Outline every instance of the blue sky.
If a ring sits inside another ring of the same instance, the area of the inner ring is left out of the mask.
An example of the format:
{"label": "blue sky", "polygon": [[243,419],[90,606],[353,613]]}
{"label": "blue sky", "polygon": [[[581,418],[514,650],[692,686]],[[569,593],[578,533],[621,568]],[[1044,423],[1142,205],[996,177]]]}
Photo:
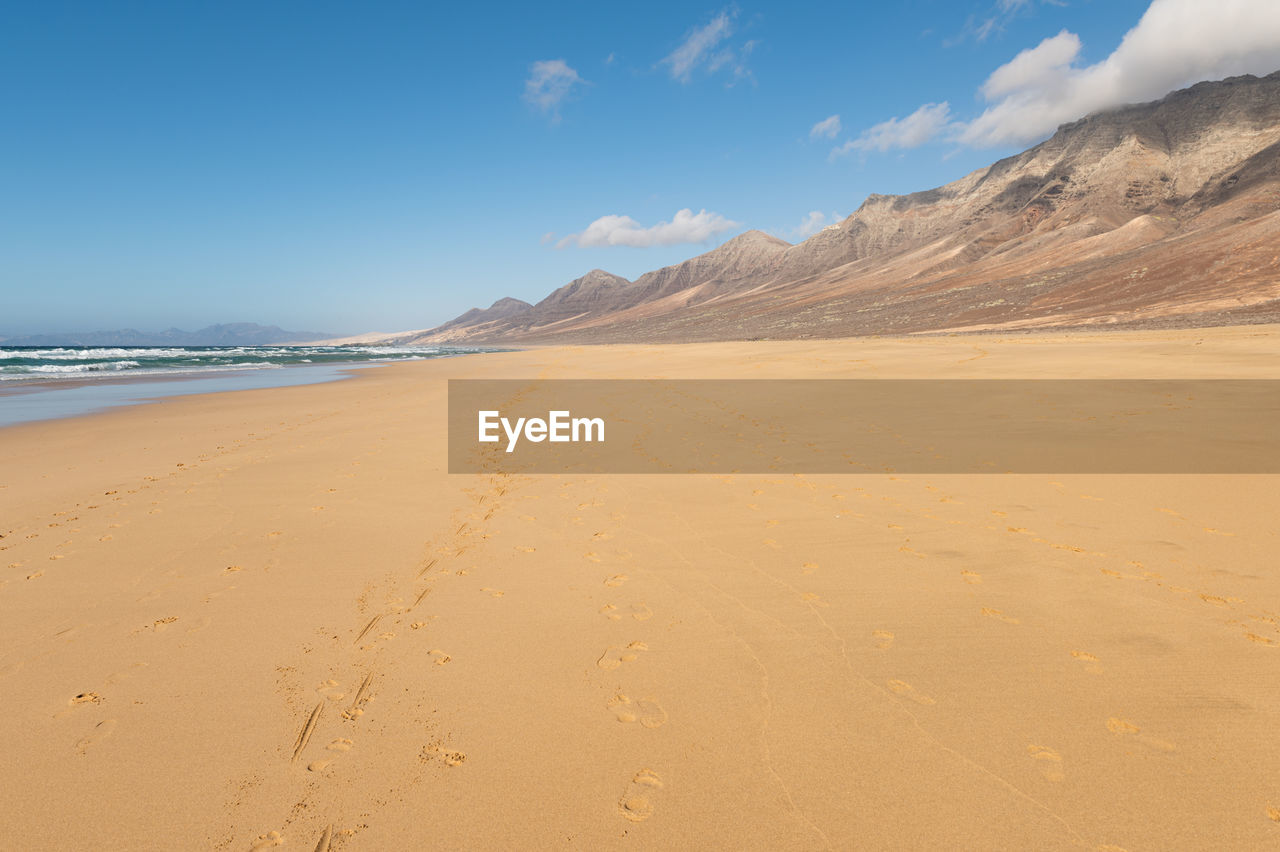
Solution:
{"label": "blue sky", "polygon": [[0,15],[0,88],[5,124],[0,143],[0,334],[132,326],[143,330],[241,320],[341,333],[426,327],[508,294],[533,301],[596,266],[628,277],[693,256],[751,227],[792,240],[855,209],[868,194],[925,190],[1028,146],[1063,121],[1116,100],[1146,100],[1196,78],[1280,69],[1280,29],[1274,0],[900,2],[896,4],[668,3],[448,4],[378,2],[62,3],[7,3]]}

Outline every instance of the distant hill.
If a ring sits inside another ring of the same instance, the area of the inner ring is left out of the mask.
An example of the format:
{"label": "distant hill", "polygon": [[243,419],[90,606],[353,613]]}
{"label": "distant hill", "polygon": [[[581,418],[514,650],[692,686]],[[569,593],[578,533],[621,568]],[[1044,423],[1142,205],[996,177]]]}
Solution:
{"label": "distant hill", "polygon": [[193,332],[172,328],[158,332],[143,332],[131,329],[74,333],[54,333],[4,338],[0,338],[0,343],[7,346],[88,346],[111,347],[146,346],[253,346],[311,342],[332,338],[333,334],[287,331],[275,326],[264,326],[253,323],[230,323],[213,325]]}
{"label": "distant hill", "polygon": [[402,343],[626,342],[825,337],[952,331],[1236,324],[1280,321],[1280,77],[1280,71],[1265,77],[1243,76],[1195,85],[1150,103],[1118,107],[1063,125],[1049,140],[941,187],[904,196],[871,195],[850,217],[797,245],[751,230],[698,257],[642,275],[633,282],[596,269],[533,305],[509,298],[426,331],[393,336]]}

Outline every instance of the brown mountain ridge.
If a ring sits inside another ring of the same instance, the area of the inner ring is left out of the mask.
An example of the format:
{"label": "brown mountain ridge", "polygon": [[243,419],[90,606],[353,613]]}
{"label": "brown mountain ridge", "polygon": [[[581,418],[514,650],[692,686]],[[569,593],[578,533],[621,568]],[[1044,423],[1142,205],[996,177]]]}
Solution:
{"label": "brown mountain ridge", "polygon": [[597,269],[557,290],[535,305],[508,298],[427,331],[396,338],[397,342],[626,342],[825,337],[953,331],[1231,324],[1280,320],[1280,72],[1197,84],[1154,102],[1108,110],[1060,127],[1050,139],[936,189],[899,196],[872,195],[848,218],[795,245],[759,231],[748,231],[695,258],[644,274],[633,282]]}

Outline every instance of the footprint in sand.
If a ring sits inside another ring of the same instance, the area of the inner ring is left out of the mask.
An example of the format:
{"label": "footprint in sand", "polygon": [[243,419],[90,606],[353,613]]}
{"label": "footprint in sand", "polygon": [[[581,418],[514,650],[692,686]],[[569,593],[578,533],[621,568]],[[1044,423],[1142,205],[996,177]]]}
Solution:
{"label": "footprint in sand", "polygon": [[1124,736],[1134,736],[1137,742],[1151,749],[1164,752],[1172,752],[1177,749],[1173,744],[1166,741],[1154,738],[1142,733],[1139,727],[1127,721],[1114,717],[1107,719],[1106,728],[1113,733]]}
{"label": "footprint in sand", "polygon": [[1060,754],[1054,750],[1046,747],[1035,745],[1029,745],[1027,750],[1032,759],[1036,761],[1044,777],[1049,781],[1058,782],[1065,780],[1065,776],[1062,766],[1062,759]]}
{"label": "footprint in sand", "polygon": [[821,607],[827,607],[830,605],[816,593],[803,593],[800,598],[808,605]]}
{"label": "footprint in sand", "polygon": [[1106,726],[1110,732],[1120,734],[1135,734],[1139,732],[1140,728],[1126,721],[1113,717],[1108,719]]}
{"label": "footprint in sand", "polygon": [[627,582],[629,578],[628,575],[622,574],[618,574],[610,577],[604,581],[604,585],[615,588],[620,586]]}
{"label": "footprint in sand", "polygon": [[982,615],[996,619],[1006,623],[1015,625],[1020,624],[1020,620],[1006,615],[1000,610],[992,608],[981,608]]}
{"label": "footprint in sand", "polygon": [[505,593],[504,591],[482,586],[481,591],[486,593],[495,598],[499,598],[503,597]]}
{"label": "footprint in sand", "polygon": [[253,851],[281,846],[286,842],[284,838],[279,831],[270,831],[257,837],[250,847]]}
{"label": "footprint in sand", "polygon": [[654,615],[652,611],[645,603],[636,603],[629,606],[627,611],[635,621],[646,621]]}
{"label": "footprint in sand", "polygon": [[330,742],[326,747],[327,750],[341,752],[350,751],[353,746],[353,741],[348,738],[337,738]]}
{"label": "footprint in sand", "polygon": [[146,668],[150,665],[145,662],[135,662],[126,669],[119,670],[107,676],[104,681],[104,685],[110,686],[130,678],[139,670]]}
{"label": "footprint in sand", "polygon": [[607,604],[598,611],[613,621],[618,621],[627,615],[638,621],[645,621],[652,617],[653,613],[649,607],[642,603],[638,603],[621,610],[613,604]]}
{"label": "footprint in sand", "polygon": [[969,584],[982,584],[982,578],[980,574],[976,572],[967,570],[963,570],[959,573],[963,581]]}
{"label": "footprint in sand", "polygon": [[317,694],[326,699],[332,701],[340,701],[345,697],[346,693],[341,690],[339,681],[328,679],[321,684],[316,690]]}
{"label": "footprint in sand", "polygon": [[639,652],[648,650],[648,646],[644,642],[635,641],[622,648],[612,647],[606,650],[597,661],[597,666],[604,670],[613,670],[618,668],[625,662],[630,662],[638,659]]}
{"label": "footprint in sand", "polygon": [[906,682],[901,680],[890,680],[887,684],[889,689],[896,694],[902,697],[907,698],[919,704],[926,706],[936,704],[935,699],[917,691],[913,686]]}
{"label": "footprint in sand", "polygon": [[1096,674],[1102,672],[1102,668],[1099,664],[1099,659],[1094,655],[1083,651],[1075,650],[1070,651],[1072,657],[1081,662],[1086,664],[1086,671]]}
{"label": "footprint in sand", "polygon": [[819,567],[818,563],[810,562],[804,562],[801,567],[801,575],[810,575],[817,571]]}
{"label": "footprint in sand", "polygon": [[418,759],[424,763],[428,763],[438,758],[447,765],[453,767],[461,765],[467,758],[466,754],[459,751],[451,751],[443,749],[439,741],[423,746]]}
{"label": "footprint in sand", "polygon": [[607,703],[607,707],[613,711],[618,721],[624,723],[631,723],[639,721],[642,726],[648,728],[658,728],[668,720],[668,713],[653,699],[647,698],[634,701],[625,695],[618,693]]}
{"label": "footprint in sand", "polygon": [[895,637],[893,633],[886,630],[878,629],[872,631],[872,635],[876,642],[877,649],[887,649],[892,646]]}
{"label": "footprint in sand", "polygon": [[117,719],[108,719],[99,723],[83,738],[77,742],[76,747],[79,754],[86,754],[89,749],[112,735],[117,725]]}
{"label": "footprint in sand", "polygon": [[651,817],[654,811],[653,798],[664,786],[660,776],[652,770],[642,769],[634,775],[618,802],[619,813],[631,822],[639,822]]}
{"label": "footprint in sand", "polygon": [[448,664],[451,660],[451,656],[439,649],[431,649],[428,654],[436,665],[443,665]]}
{"label": "footprint in sand", "polygon": [[364,705],[373,699],[368,691],[376,673],[371,671],[365,675],[355,693],[353,700],[350,705],[342,714],[343,718],[353,722],[364,714]]}

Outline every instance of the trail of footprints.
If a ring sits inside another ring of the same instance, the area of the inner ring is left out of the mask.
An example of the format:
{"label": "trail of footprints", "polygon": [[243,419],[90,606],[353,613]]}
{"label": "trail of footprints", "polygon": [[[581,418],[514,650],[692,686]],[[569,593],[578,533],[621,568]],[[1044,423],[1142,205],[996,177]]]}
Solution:
{"label": "trail of footprints", "polygon": [[[651,769],[644,768],[632,774],[617,802],[616,808],[619,815],[631,822],[641,822],[652,816],[664,785],[659,775]],[[669,716],[658,700],[651,696],[632,698],[618,688],[604,705],[619,723],[654,730],[667,723]],[[624,672],[627,665],[637,662],[650,647],[644,640],[634,639],[607,648],[596,660],[596,667],[605,672]],[[643,623],[653,618],[654,611],[643,601],[621,604],[607,602],[597,612],[613,623]],[[628,574],[619,572],[604,577],[601,583],[607,590],[621,590],[631,579]],[[587,551],[583,556],[588,562],[604,565],[629,555],[625,551],[612,558],[595,551]],[[614,538],[613,533],[600,530],[591,534],[590,539],[593,543],[607,542]],[[578,506],[580,511],[604,507],[604,502],[598,499]],[[618,520],[623,516],[613,513],[613,519]]]}
{"label": "trail of footprints", "polygon": [[[130,488],[122,485],[74,504],[72,508],[51,512],[46,523],[38,519],[32,523],[45,530],[55,530],[81,521],[81,514],[103,509],[111,509],[129,505],[128,496],[140,494],[176,477],[182,478],[194,473],[209,463],[244,449],[252,442],[263,441],[275,434],[271,428],[260,433],[249,432],[243,437],[218,445],[212,450],[198,454],[195,461],[174,463],[172,468],[161,474],[145,475]],[[24,532],[23,541],[39,539],[41,534],[29,528],[18,528],[0,535],[0,551],[7,550],[21,542],[8,540],[15,535]],[[108,543],[115,539],[110,530],[119,530],[124,524],[117,522],[106,524],[104,533],[88,536],[95,543]],[[283,429],[274,431],[291,432],[323,419],[328,415],[313,415]],[[69,553],[47,553],[48,561],[62,560],[78,551]],[[26,580],[35,580],[44,575],[44,571],[34,571],[26,575]],[[75,540],[69,539],[54,545],[55,550],[72,544]],[[152,508],[147,513],[153,515],[160,514],[162,509]],[[70,527],[69,532],[82,533],[81,527]],[[196,488],[187,487],[181,493],[194,493]],[[10,563],[9,568],[21,567],[21,563]],[[116,517],[108,512],[109,519]],[[218,479],[226,473],[219,473]],[[152,501],[154,507],[158,501]]]}
{"label": "trail of footprints", "polygon": [[[1169,754],[1177,750],[1173,743],[1149,734],[1131,720],[1111,716],[1101,727],[1120,744],[1132,743],[1159,753]],[[649,789],[661,789],[661,780],[640,772],[619,801],[619,810],[627,819],[640,820],[652,813]],[[1280,617],[1264,612],[1227,623],[1243,627],[1245,639],[1269,647],[1280,647]],[[1046,782],[1061,783],[1067,778],[1066,761],[1061,753],[1045,745],[1031,744],[1026,747],[1026,753]],[[890,679],[884,683],[888,691],[899,698],[924,706],[936,705],[936,699],[902,679]],[[1184,588],[1169,586],[1169,591],[1191,597],[1197,597],[1204,603],[1223,608],[1245,603],[1241,599],[1221,596]],[[1161,576],[1146,569],[1139,563],[1131,561],[1128,565],[1138,570],[1135,575],[1100,567],[1104,575],[1118,579],[1142,580],[1163,585]],[[1097,675],[1104,671],[1099,657],[1087,651],[1075,649],[1068,652],[1085,673]],[[1009,526],[1006,532],[1022,535],[1031,535],[1036,542],[1090,556],[1108,556],[1071,545],[1053,543],[1037,537],[1027,529]],[[638,719],[636,704],[620,694],[608,704],[623,720]],[[875,647],[881,651],[888,651],[894,646],[894,632],[881,628],[869,632]],[[1011,625],[1020,625],[1022,620],[993,607],[979,607],[978,614]],[[985,578],[977,571],[965,569],[959,572],[960,581],[970,586],[982,586]],[[1267,818],[1280,823],[1280,808],[1268,803],[1265,809]],[[813,575],[820,567],[814,562],[804,562],[800,568],[800,575]],[[1224,535],[1219,531],[1205,527],[1205,533]],[[1006,513],[994,509],[991,514],[1005,518]],[[1104,846],[1099,848],[1119,850],[1119,847]],[[756,489],[754,497],[764,493]],[[610,616],[617,617],[610,607]]]}
{"label": "trail of footprints", "polygon": [[[381,641],[394,640],[395,631],[379,629],[407,618],[428,598],[434,578],[431,574],[442,575],[449,569],[439,565],[441,556],[434,556],[423,561],[413,572],[413,582],[426,584],[413,595],[412,603],[372,615],[361,623],[345,653],[356,655],[347,665],[363,672],[352,694],[337,680],[328,678],[314,690],[319,699],[311,708],[288,751],[290,764],[305,764],[306,771],[326,778],[332,773],[339,758],[357,747],[354,736],[320,736],[321,730],[335,724],[326,709],[332,704],[337,709],[337,724],[343,727],[359,723],[376,695],[377,669],[359,661]],[[439,763],[446,767],[459,767],[467,760],[466,753],[446,748],[438,738],[422,747],[420,763]],[[466,522],[457,528],[441,551],[450,551],[455,558],[467,550],[466,538],[481,532],[478,523]],[[280,829],[261,834],[251,843],[251,848],[261,849],[285,844],[290,817]],[[331,822],[324,830],[314,849],[329,849],[334,837],[353,835],[353,829],[336,829]],[[452,662],[452,657],[438,647],[422,653],[435,666],[444,666]],[[507,489],[495,478],[489,492],[479,497],[478,503],[484,504],[487,498],[502,496]],[[642,717],[650,724],[660,714],[646,705]],[[313,742],[327,740],[323,755],[314,755]],[[426,620],[413,621],[410,626],[414,631],[426,627],[433,615]],[[486,587],[481,591],[494,597],[502,597],[502,591]],[[491,506],[482,518],[491,519],[495,510]],[[109,734],[109,730],[95,735],[100,738]],[[449,573],[464,574],[465,569]]]}
{"label": "trail of footprints", "polygon": [[[617,812],[626,820],[638,823],[651,817],[665,785],[656,771],[643,767],[626,782],[617,802]],[[618,689],[604,705],[619,723],[654,730],[669,721],[667,711],[652,697],[633,698]],[[321,724],[326,704],[339,702],[345,696],[331,680],[319,689],[324,698],[313,708],[299,732],[292,751],[292,762],[299,762]],[[609,646],[596,660],[597,669],[606,672],[624,672],[650,648],[639,639]],[[1062,755],[1047,746],[1029,745],[1026,752],[1046,781],[1059,782],[1065,778]],[[614,623],[646,622],[654,612],[644,603],[622,604],[606,603],[598,612]],[[1148,736],[1130,722],[1115,718],[1106,721],[1107,731],[1159,751],[1173,751],[1172,744]],[[937,700],[901,679],[886,680],[886,689],[899,698],[923,706],[935,705]],[[344,721],[353,722],[361,716],[369,699],[374,672],[367,672],[353,700],[340,715]],[[438,761],[453,768],[467,760],[464,753],[446,750],[440,742],[424,745],[421,756],[423,763]],[[355,747],[352,738],[332,738],[325,747],[328,756],[311,761],[306,767],[313,771],[324,771],[336,757]],[[379,624],[390,613],[382,613],[367,620],[352,643],[357,652],[366,649]],[[894,633],[879,628],[870,634],[877,648],[886,652],[894,647]],[[619,590],[631,580],[626,573],[615,573],[601,580],[606,589]],[[1100,671],[1097,658],[1085,651],[1070,652],[1090,672]],[[1016,626],[1020,620],[993,608],[983,607],[980,614]],[[960,571],[960,581],[971,586],[983,585],[983,577],[973,570]],[[435,665],[449,664],[450,656],[437,648],[426,652]],[[454,536],[463,540],[479,531],[470,523],[464,523],[454,531]],[[586,561],[606,565],[612,560],[597,551],[586,551]],[[438,557],[427,560],[416,575],[422,580],[437,565]],[[592,544],[599,546],[614,536],[599,530],[589,537]],[[428,585],[402,612],[418,607],[431,591]],[[331,824],[320,838],[319,848],[326,848],[334,831]],[[462,540],[451,549],[454,557],[464,554],[470,545]],[[273,845],[283,841],[278,833],[272,832],[259,838]],[[109,737],[112,724],[102,723],[107,728],[90,736],[86,740]],[[818,570],[816,563],[804,563],[801,574],[811,574]],[[485,586],[481,592],[500,598],[502,591]],[[516,553],[531,553],[534,547],[515,547]],[[597,504],[583,503],[579,510],[597,508]],[[1027,535],[1025,530],[1010,527],[1009,532]],[[412,624],[415,629],[426,626],[421,620]],[[499,496],[506,491],[499,487],[491,496]],[[492,517],[494,509],[490,508],[484,519]]]}

